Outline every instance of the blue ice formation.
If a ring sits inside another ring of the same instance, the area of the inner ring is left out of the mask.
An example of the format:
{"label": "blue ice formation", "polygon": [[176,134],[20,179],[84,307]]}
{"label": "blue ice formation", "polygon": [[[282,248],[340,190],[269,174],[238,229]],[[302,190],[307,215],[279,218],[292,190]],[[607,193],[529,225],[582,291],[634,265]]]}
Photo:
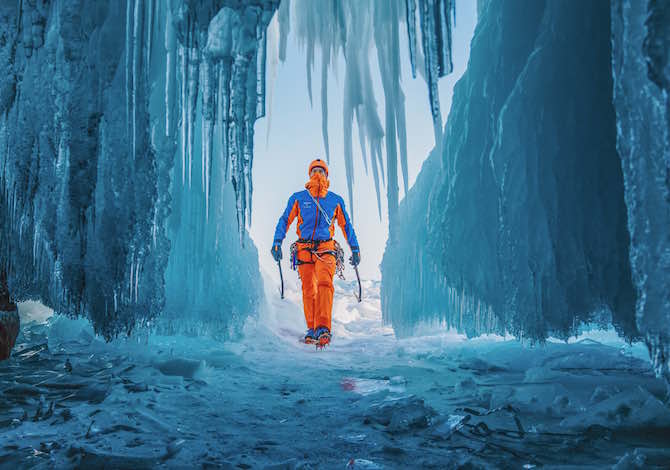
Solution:
{"label": "blue ice formation", "polygon": [[668,111],[670,10],[664,2],[586,2],[578,11],[565,2],[513,0],[507,2],[481,1],[467,72],[455,87],[453,103],[442,142],[428,157],[416,182],[400,206],[382,263],[382,307],[384,320],[392,324],[397,334],[408,335],[422,322],[440,323],[474,335],[488,332],[511,333],[522,339],[543,340],[549,335],[569,337],[585,322],[611,322],[625,338],[645,338],[658,374],[669,374],[670,314],[668,256],[670,252]]}
{"label": "blue ice formation", "polygon": [[438,87],[439,78],[453,72],[452,49],[452,26],[455,20],[456,0],[405,0],[412,76],[416,76],[417,39],[416,20],[416,10],[418,1],[419,16],[424,62],[424,76],[428,85],[431,114],[433,119],[436,142],[439,142],[442,134],[442,123]]}
{"label": "blue ice formation", "polygon": [[[162,274],[167,261],[169,244],[162,218],[167,210],[169,195],[164,175],[172,164],[151,145],[148,86],[144,86],[149,70],[142,55],[129,68],[125,62],[125,3],[91,4],[75,1],[47,4],[43,2],[3,2],[0,8],[0,24],[3,40],[0,46],[1,91],[0,96],[0,264],[7,271],[11,297],[17,300],[38,299],[61,313],[90,316],[98,332],[109,338],[157,315],[162,307]],[[132,89],[132,118],[126,105],[126,92],[132,83],[138,85]]]}
{"label": "blue ice formation", "polygon": [[[165,311],[163,328],[175,328],[172,318],[191,319],[201,329],[231,331],[236,321],[250,313],[259,296],[257,255],[245,232],[245,219],[250,212],[253,122],[264,113],[264,64],[265,30],[279,0],[237,1],[136,0],[100,2],[79,0],[63,2],[3,2],[0,6],[0,70],[0,241],[0,266],[6,270],[13,299],[39,299],[62,314],[90,317],[97,332],[108,338],[146,324]],[[181,328],[193,328],[186,320]]]}
{"label": "blue ice formation", "polygon": [[[429,156],[415,184],[401,205],[397,224],[390,236],[382,266],[384,315],[397,331],[407,333],[418,321],[438,319],[472,334],[503,330],[532,338],[544,338],[550,334],[568,335],[580,321],[606,307],[616,312],[629,312],[633,295],[628,266],[628,242],[621,170],[615,146],[616,124],[611,92],[609,5],[595,2],[579,13],[560,2],[522,1],[484,2],[475,32],[467,71],[455,87],[452,108],[445,128],[443,145]],[[587,31],[590,38],[589,48],[576,47]]]}
{"label": "blue ice formation", "polygon": [[617,117],[617,147],[623,170],[628,227],[631,239],[630,260],[637,297],[635,315],[636,323],[651,352],[652,360],[658,374],[665,374],[670,381],[670,97],[670,4],[660,1],[640,2],[633,0],[612,0],[612,72],[614,80],[614,100]]}

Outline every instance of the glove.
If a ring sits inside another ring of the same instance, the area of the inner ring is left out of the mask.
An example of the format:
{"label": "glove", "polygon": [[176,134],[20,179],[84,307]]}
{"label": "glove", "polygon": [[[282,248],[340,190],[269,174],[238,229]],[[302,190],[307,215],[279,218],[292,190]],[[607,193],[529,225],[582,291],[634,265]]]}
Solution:
{"label": "glove", "polygon": [[282,255],[281,244],[277,243],[276,243],[272,245],[271,253],[274,259],[278,262],[282,259]]}
{"label": "glove", "polygon": [[361,257],[358,248],[354,248],[353,250],[352,248],[352,255],[350,258],[350,262],[352,266],[357,266],[360,262]]}

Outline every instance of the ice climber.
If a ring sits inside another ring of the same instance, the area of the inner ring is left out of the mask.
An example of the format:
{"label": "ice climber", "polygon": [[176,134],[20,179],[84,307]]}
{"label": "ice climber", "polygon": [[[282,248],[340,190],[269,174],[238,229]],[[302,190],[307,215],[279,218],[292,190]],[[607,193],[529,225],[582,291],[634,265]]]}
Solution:
{"label": "ice climber", "polygon": [[343,197],[329,191],[328,167],[325,161],[316,158],[308,167],[309,180],[305,185],[306,190],[299,191],[290,196],[285,210],[277,223],[271,252],[276,262],[282,259],[281,245],[292,222],[297,217],[297,230],[298,240],[292,247],[292,264],[297,267],[302,284],[303,304],[307,330],[304,340],[308,343],[315,343],[322,346],[330,342],[333,298],[333,280],[338,259],[343,260],[343,255],[338,256],[339,246],[333,238],[335,220],[339,225],[352,251],[350,261],[353,266],[360,264],[360,251],[355,232],[345,208]]}

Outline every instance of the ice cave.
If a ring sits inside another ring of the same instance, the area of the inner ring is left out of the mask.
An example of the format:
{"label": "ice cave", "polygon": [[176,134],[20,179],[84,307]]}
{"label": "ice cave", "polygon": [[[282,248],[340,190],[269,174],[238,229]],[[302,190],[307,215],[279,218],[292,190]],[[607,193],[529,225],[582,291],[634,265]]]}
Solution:
{"label": "ice cave", "polygon": [[0,0],[0,468],[238,468],[297,469],[320,468],[670,468],[670,2],[663,0]]}

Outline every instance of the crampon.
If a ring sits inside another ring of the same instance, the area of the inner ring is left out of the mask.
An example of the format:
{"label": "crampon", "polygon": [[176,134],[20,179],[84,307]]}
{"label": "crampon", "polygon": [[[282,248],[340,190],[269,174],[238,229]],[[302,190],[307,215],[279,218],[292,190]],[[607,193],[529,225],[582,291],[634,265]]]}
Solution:
{"label": "crampon", "polygon": [[322,334],[319,338],[318,340],[314,341],[317,350],[322,349],[329,344],[331,339],[331,335],[327,334]]}

